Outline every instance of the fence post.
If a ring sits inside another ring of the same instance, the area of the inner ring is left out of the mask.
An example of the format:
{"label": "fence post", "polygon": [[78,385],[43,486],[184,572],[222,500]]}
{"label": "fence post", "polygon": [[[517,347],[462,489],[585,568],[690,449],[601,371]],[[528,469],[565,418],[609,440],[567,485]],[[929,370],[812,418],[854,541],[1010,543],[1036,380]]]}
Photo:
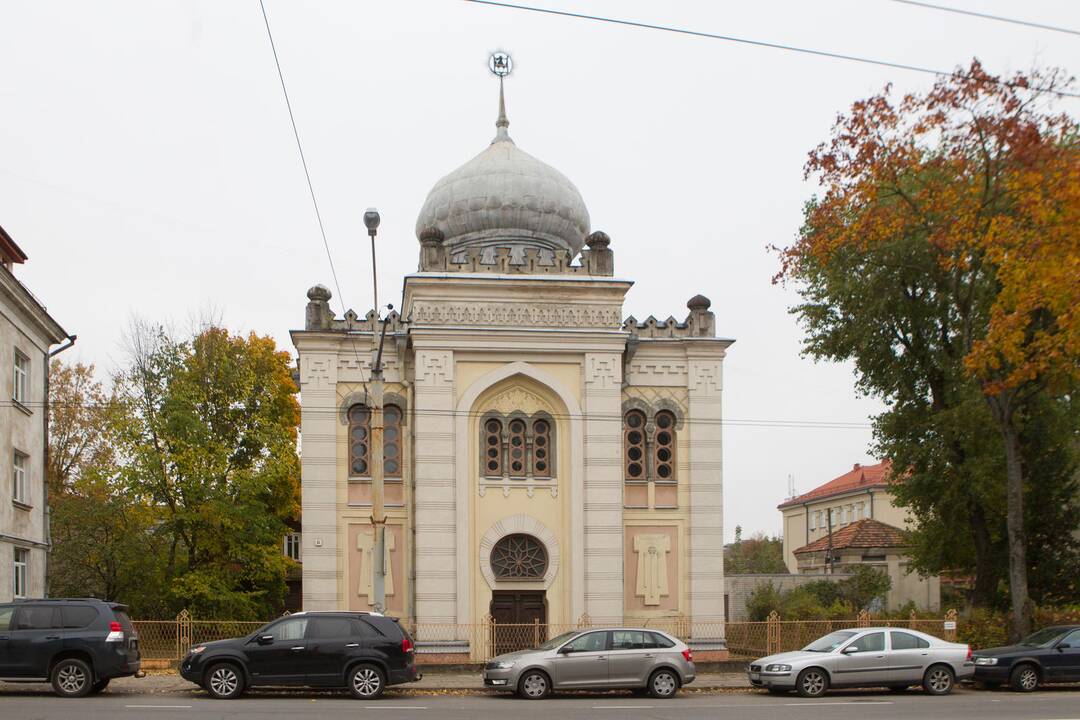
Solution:
{"label": "fence post", "polygon": [[533,643],[532,647],[537,647],[541,644],[540,637],[540,631],[539,618],[534,616],[533,625]]}
{"label": "fence post", "polygon": [[176,653],[174,659],[178,660],[184,657],[188,649],[192,644],[192,620],[191,615],[188,610],[184,609],[176,616]]}
{"label": "fence post", "polygon": [[916,609],[912,608],[909,614],[909,627],[914,627],[914,623],[918,620],[917,615]]}
{"label": "fence post", "polygon": [[857,619],[857,626],[862,627],[870,627],[870,616],[869,612],[865,608],[858,613]]}
{"label": "fence post", "polygon": [[[954,609],[950,609],[945,616],[946,628],[943,633],[945,639],[950,642],[956,642],[958,623],[958,612]],[[951,630],[950,627],[947,623],[951,623]]]}
{"label": "fence post", "polygon": [[771,655],[779,652],[780,644],[780,621],[778,613],[775,610],[769,613],[766,626],[767,636],[767,654]]}
{"label": "fence post", "polygon": [[588,613],[583,613],[580,617],[578,621],[578,629],[584,629],[591,627],[591,619]]}

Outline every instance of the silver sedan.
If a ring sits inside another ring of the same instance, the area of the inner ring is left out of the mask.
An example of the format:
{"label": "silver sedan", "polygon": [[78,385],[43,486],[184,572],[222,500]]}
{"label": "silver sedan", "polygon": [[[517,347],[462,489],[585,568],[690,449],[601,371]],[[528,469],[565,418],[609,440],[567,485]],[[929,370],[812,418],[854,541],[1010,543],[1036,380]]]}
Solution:
{"label": "silver sedan", "polygon": [[972,653],[968,645],[948,642],[921,632],[902,628],[872,627],[840,630],[824,636],[801,650],[768,656],[755,661],[747,667],[750,681],[754,687],[763,687],[774,693],[784,693],[793,690],[803,697],[819,697],[830,688],[884,686],[897,691],[920,684],[929,695],[949,694],[958,680],[969,679],[975,674]]}
{"label": "silver sedan", "polygon": [[485,686],[516,691],[522,698],[539,699],[546,697],[552,690],[581,689],[632,689],[646,692],[655,698],[664,699],[674,696],[680,687],[693,681],[696,675],[690,647],[664,632],[642,628],[609,628],[574,631],[558,636],[534,649],[499,655],[486,664],[483,675]]}

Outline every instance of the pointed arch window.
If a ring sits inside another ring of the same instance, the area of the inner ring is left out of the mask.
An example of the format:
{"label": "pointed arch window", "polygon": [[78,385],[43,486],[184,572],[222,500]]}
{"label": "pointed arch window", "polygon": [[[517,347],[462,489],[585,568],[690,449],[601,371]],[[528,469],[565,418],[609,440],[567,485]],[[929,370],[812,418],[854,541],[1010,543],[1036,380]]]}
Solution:
{"label": "pointed arch window", "polygon": [[483,416],[480,425],[480,474],[490,480],[498,479],[513,480],[552,480],[556,473],[556,425],[548,414],[540,412],[530,416],[515,414],[508,417],[493,413]]}
{"label": "pointed arch window", "polygon": [[384,407],[383,414],[383,442],[384,478],[400,479],[402,475],[403,458],[402,411],[397,405],[389,404]]}
{"label": "pointed arch window", "polygon": [[370,411],[366,406],[359,404],[351,406],[348,413],[349,435],[349,475],[354,476],[370,476]]}
{"label": "pointed arch window", "polygon": [[632,410],[626,413],[624,420],[624,476],[627,483],[646,482],[648,478],[646,464],[645,440],[646,436],[646,417],[643,411],[637,410]]}
{"label": "pointed arch window", "polygon": [[676,465],[675,461],[676,445],[675,437],[676,425],[674,413],[665,410],[657,413],[655,417],[655,426],[653,448],[655,481],[660,482],[676,482]]}

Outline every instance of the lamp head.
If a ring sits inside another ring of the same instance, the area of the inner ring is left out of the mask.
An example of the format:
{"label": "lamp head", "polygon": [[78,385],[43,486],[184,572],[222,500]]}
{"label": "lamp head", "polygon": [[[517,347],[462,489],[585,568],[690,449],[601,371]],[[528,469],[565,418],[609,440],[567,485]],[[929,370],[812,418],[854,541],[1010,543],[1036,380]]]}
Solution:
{"label": "lamp head", "polygon": [[364,213],[363,220],[370,236],[375,237],[381,219],[379,212],[374,208],[368,208]]}

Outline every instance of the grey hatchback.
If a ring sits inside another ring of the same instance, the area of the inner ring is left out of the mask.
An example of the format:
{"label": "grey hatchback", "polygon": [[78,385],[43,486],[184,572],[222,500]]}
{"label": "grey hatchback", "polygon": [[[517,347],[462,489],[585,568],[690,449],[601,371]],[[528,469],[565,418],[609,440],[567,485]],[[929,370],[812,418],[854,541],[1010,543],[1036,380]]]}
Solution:
{"label": "grey hatchback", "polygon": [[535,648],[497,656],[486,664],[483,675],[485,686],[515,690],[519,696],[529,699],[542,699],[554,690],[583,689],[632,689],[646,692],[655,698],[665,699],[674,696],[679,687],[692,682],[696,673],[690,648],[679,640],[657,630],[625,628],[607,628],[574,631],[560,635]]}

